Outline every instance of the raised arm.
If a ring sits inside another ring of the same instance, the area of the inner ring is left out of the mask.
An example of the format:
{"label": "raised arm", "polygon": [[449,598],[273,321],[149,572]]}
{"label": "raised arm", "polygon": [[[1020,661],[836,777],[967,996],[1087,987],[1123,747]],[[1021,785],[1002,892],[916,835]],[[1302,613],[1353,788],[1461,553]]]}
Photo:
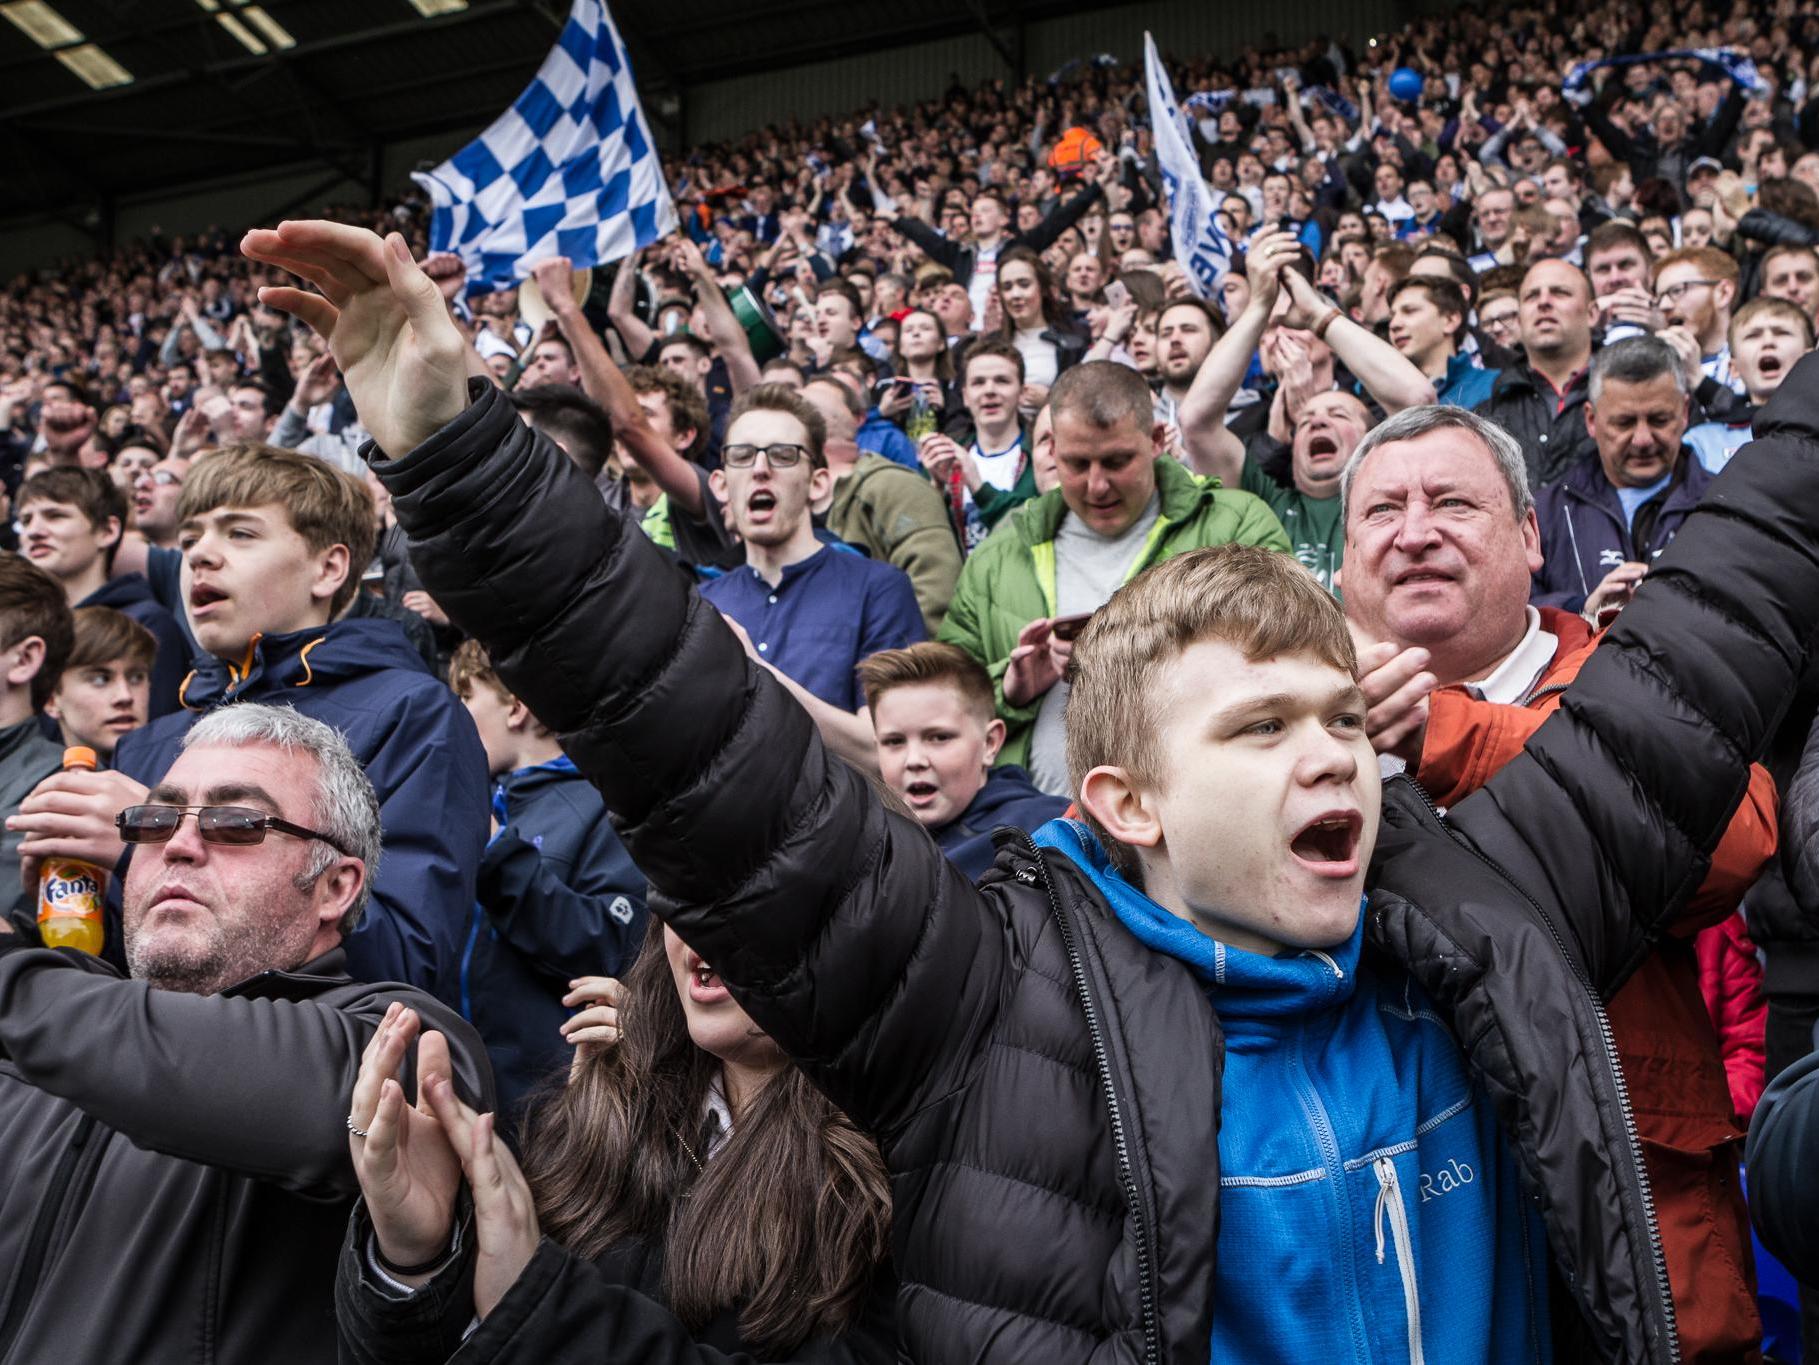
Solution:
{"label": "raised arm", "polygon": [[1562,699],[1559,711],[1528,741],[1525,753],[1452,812],[1454,823],[1542,902],[1551,904],[1592,980],[1605,989],[1622,980],[1703,881],[1716,848],[1749,784],[1751,761],[1761,754],[1788,704],[1819,625],[1819,356],[1808,355],[1755,420],[1757,439],[1738,454],[1652,570]]}
{"label": "raised arm", "polygon": [[639,360],[647,355],[655,341],[655,335],[635,312],[636,291],[640,253],[634,252],[620,261],[608,298],[607,312],[609,320],[624,342],[632,359]]}
{"label": "raised arm", "polygon": [[709,340],[725,363],[732,392],[737,396],[760,382],[760,368],[753,354],[747,337],[698,246],[687,238],[680,238],[674,248],[674,261],[677,268],[689,276],[702,309]]}
{"label": "raised arm", "polygon": [[1294,325],[1313,326],[1327,318],[1323,338],[1340,361],[1387,414],[1437,401],[1434,386],[1420,370],[1383,338],[1330,303],[1300,272],[1286,271],[1282,283],[1291,297],[1292,311],[1304,321]]}
{"label": "raised arm", "polygon": [[[545,438],[523,426],[495,388],[461,384],[458,335],[396,236],[386,242],[345,224],[305,223],[247,234],[247,254],[305,275],[329,296],[268,288],[265,301],[301,316],[327,338],[377,447],[368,454],[411,538],[414,567],[454,622],[485,644],[500,674],[599,789],[653,890],[651,908],[720,970],[745,1009],[856,1121],[884,1135],[930,1099],[966,1082],[965,1064],[990,1031],[1013,945],[1004,923],[912,820],[888,813],[862,776],[827,753],[807,715],[769,674],[749,664],[733,634],[649,543],[602,502],[590,481]],[[899,1059],[884,1071],[869,1067],[873,1055]]]}
{"label": "raised arm", "polygon": [[551,308],[552,318],[573,353],[582,376],[582,389],[609,412],[617,439],[629,458],[643,468],[669,497],[693,516],[701,517],[704,499],[696,469],[651,427],[630,384],[576,304],[567,283],[571,268],[567,258],[558,257],[539,262],[532,271]]}
{"label": "raised arm", "polygon": [[1245,262],[1251,295],[1248,305],[1209,351],[1177,413],[1182,443],[1191,467],[1199,474],[1219,479],[1227,487],[1240,487],[1245,457],[1244,442],[1226,426],[1227,411],[1257,350],[1278,297],[1281,273],[1298,249],[1293,233],[1273,232],[1262,236],[1250,249]]}

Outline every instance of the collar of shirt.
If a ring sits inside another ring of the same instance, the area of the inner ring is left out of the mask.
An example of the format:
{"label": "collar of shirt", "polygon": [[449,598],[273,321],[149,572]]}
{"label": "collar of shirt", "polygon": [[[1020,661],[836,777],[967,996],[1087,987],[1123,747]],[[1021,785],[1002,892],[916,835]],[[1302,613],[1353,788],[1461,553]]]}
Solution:
{"label": "collar of shirt", "polygon": [[1558,637],[1541,629],[1541,616],[1534,606],[1526,606],[1526,632],[1516,648],[1485,678],[1467,685],[1487,701],[1511,705],[1521,704],[1541,675],[1552,661],[1558,648]]}

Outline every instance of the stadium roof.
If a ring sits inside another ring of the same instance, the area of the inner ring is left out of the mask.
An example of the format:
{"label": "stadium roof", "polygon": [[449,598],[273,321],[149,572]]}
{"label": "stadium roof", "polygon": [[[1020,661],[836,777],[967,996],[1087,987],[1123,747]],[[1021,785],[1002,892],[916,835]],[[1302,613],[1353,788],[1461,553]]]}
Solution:
{"label": "stadium roof", "polygon": [[[564,0],[0,0],[0,153],[11,173],[0,178],[0,219],[93,206],[100,200],[176,190],[188,184],[291,167],[320,166],[327,186],[346,178],[375,188],[383,145],[482,126],[509,104],[533,73],[567,15]],[[1013,47],[1019,19],[1091,8],[1080,0],[923,0],[901,7],[821,0],[615,0],[611,7],[630,49],[659,140],[679,98],[700,82],[970,30],[985,30],[1012,69],[1020,64]]]}

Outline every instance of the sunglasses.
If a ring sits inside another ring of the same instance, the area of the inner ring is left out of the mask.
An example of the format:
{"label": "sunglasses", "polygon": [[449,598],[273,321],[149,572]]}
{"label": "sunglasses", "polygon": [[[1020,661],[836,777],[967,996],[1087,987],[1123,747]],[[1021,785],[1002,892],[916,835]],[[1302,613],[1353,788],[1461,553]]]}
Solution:
{"label": "sunglasses", "polygon": [[320,840],[346,856],[354,856],[331,837],[252,808],[232,806],[181,806],[148,804],[128,807],[118,813],[115,822],[123,842],[135,844],[165,843],[176,834],[185,816],[195,816],[200,836],[207,843],[235,846],[260,845],[270,830],[307,840]]}

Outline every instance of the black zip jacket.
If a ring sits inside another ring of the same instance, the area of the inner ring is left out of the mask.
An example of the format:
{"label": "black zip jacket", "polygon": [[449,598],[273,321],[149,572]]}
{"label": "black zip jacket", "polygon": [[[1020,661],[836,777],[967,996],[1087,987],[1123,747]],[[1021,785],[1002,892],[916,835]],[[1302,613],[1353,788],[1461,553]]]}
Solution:
{"label": "black zip jacket", "polygon": [[[0,1358],[7,1365],[81,1363],[318,1365],[334,1357],[334,1262],[357,1190],[345,1121],[361,1054],[392,1000],[403,1000],[447,1036],[459,1090],[490,1108],[492,1092],[480,1039],[450,1011],[414,987],[352,982],[338,947],[292,972],[267,972],[212,997],[157,990],[70,949],[47,950],[10,935],[0,939]],[[407,1065],[406,1091],[415,1095],[414,1067]]]}
{"label": "black zip jacket", "polygon": [[[1217,1237],[1221,1032],[1207,998],[1183,964],[1140,946],[1068,860],[1017,837],[977,889],[820,744],[811,721],[639,538],[624,535],[557,450],[524,427],[488,384],[460,417],[399,461],[368,453],[391,492],[425,583],[600,788],[653,887],[652,908],[721,971],[743,1006],[881,1146],[893,1174],[899,1329],[910,1360],[1205,1362],[1209,1351]],[[1601,1007],[1701,879],[1819,622],[1819,358],[1809,358],[1761,417],[1762,440],[1732,464],[1524,754],[1442,821],[1406,780],[1390,785],[1370,882],[1368,942],[1417,977],[1454,1029],[1535,1197],[1583,1335],[1608,1362],[1677,1360],[1667,1283],[1627,1099]]]}
{"label": "black zip jacket", "polygon": [[737,1311],[725,1310],[692,1331],[665,1306],[662,1252],[634,1239],[615,1243],[590,1262],[544,1238],[526,1267],[485,1320],[472,1330],[474,1257],[471,1223],[463,1227],[459,1254],[409,1297],[381,1284],[371,1265],[372,1225],[363,1201],[350,1221],[336,1285],[342,1365],[582,1365],[796,1365],[889,1365],[897,1358],[892,1277],[883,1269],[856,1320],[840,1333],[817,1335],[787,1351],[758,1353],[740,1334]]}

